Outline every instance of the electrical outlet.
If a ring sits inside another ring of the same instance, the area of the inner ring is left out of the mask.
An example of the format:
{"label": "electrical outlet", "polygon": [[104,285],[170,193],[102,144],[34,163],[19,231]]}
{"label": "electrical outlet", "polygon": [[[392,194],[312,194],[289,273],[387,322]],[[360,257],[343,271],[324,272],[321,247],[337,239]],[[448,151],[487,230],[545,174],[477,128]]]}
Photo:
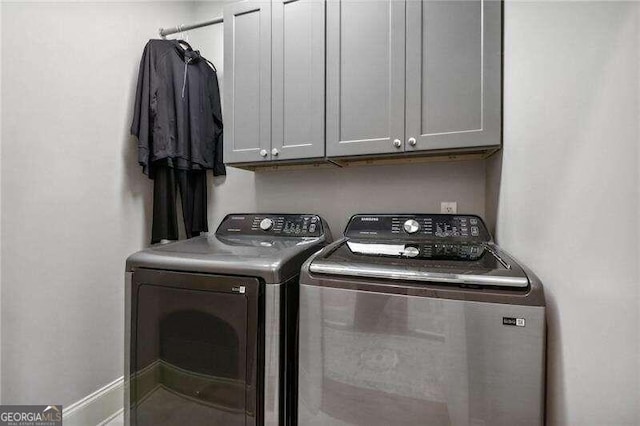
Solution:
{"label": "electrical outlet", "polygon": [[444,214],[456,214],[457,212],[457,202],[441,202],[441,213]]}

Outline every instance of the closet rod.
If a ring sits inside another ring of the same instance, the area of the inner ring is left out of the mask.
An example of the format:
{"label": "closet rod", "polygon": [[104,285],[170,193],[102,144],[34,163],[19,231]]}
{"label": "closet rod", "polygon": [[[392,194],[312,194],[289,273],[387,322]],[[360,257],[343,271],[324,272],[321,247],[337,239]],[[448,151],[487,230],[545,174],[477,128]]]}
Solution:
{"label": "closet rod", "polygon": [[208,21],[207,21],[190,25],[179,25],[175,27],[169,28],[160,28],[159,33],[161,37],[186,31],[207,26],[223,23],[223,17],[218,17]]}

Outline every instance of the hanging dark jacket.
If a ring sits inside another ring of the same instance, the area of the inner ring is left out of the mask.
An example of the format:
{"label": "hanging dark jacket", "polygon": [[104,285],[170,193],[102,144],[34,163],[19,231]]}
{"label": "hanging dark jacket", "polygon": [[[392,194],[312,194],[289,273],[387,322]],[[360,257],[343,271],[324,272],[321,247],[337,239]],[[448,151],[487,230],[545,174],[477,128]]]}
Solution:
{"label": "hanging dark jacket", "polygon": [[141,61],[136,92],[134,118],[131,127],[131,133],[138,138],[138,160],[145,174],[153,176],[153,164],[157,162],[175,168],[185,170],[201,170],[212,169],[215,175],[224,175],[225,171],[222,155],[222,120],[218,79],[215,71],[205,58],[201,57],[198,51],[182,47],[177,40],[150,40],[145,47]]}

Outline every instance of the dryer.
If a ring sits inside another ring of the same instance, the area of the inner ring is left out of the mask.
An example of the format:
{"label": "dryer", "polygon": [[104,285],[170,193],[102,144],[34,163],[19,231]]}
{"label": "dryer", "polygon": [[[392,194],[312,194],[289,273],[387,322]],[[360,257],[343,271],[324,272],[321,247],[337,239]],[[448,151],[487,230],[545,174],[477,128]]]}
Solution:
{"label": "dryer", "polygon": [[545,350],[545,303],[542,285],[533,273],[496,245],[480,217],[471,215],[403,214],[364,214],[351,217],[342,239],[328,246],[305,262],[300,279],[299,369],[298,416],[300,425],[487,425],[542,425],[544,420]]}
{"label": "dryer", "polygon": [[214,234],[203,235],[188,240],[156,245],[129,256],[126,268],[126,366],[125,423],[140,426],[220,424],[229,425],[283,425],[293,418],[295,392],[288,388],[296,384],[294,341],[297,309],[299,271],[302,263],[331,240],[329,229],[320,216],[309,214],[232,214],[225,217]]}

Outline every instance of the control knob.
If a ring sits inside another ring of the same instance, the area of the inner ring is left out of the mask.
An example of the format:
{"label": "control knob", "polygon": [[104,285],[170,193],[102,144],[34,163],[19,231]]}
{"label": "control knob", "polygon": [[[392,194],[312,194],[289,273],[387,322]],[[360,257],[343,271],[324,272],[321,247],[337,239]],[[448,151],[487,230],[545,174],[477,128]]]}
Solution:
{"label": "control knob", "polygon": [[401,254],[407,257],[412,258],[417,257],[420,253],[420,252],[419,248],[412,246],[406,246],[404,250]]}
{"label": "control knob", "polygon": [[415,233],[420,229],[420,225],[419,224],[416,220],[410,219],[406,221],[405,220],[403,227],[406,233],[411,234]]}
{"label": "control knob", "polygon": [[274,223],[272,219],[268,218],[264,218],[260,223],[260,225],[259,225],[261,230],[266,231],[270,230],[273,226]]}

